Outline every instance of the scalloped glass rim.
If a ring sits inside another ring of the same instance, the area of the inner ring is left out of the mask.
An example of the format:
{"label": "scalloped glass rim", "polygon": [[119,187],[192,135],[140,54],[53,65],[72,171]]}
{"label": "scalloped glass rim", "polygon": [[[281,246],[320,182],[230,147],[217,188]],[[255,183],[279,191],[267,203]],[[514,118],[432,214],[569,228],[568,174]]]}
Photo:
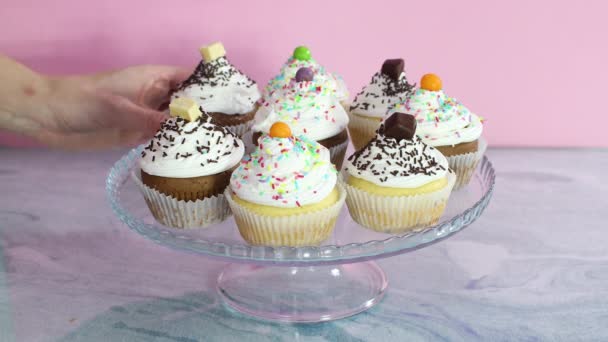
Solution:
{"label": "scalloped glass rim", "polygon": [[420,231],[390,236],[385,239],[372,240],[361,243],[352,243],[341,245],[328,245],[305,247],[279,247],[253,246],[245,244],[229,244],[193,238],[179,234],[180,230],[161,230],[150,224],[144,222],[127,211],[121,203],[119,196],[121,188],[129,178],[131,171],[139,157],[143,147],[142,145],[123,156],[110,170],[106,183],[107,196],[113,210],[122,221],[134,231],[162,245],[175,249],[223,259],[232,262],[245,262],[272,265],[299,266],[303,265],[351,263],[387,257],[415,250],[440,241],[458,232],[476,220],[486,208],[491,198],[495,183],[495,170],[485,155],[473,176],[481,183],[483,193],[481,197],[474,205],[444,222]]}

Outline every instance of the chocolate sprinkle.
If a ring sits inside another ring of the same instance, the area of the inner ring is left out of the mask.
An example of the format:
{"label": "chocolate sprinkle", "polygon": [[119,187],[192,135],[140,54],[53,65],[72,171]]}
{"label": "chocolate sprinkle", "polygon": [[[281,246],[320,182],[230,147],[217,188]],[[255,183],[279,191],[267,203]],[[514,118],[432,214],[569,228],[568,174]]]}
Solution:
{"label": "chocolate sprinkle", "polygon": [[[167,152],[174,144],[167,145],[166,142],[180,141],[178,145],[185,145],[188,139],[187,135],[195,134],[197,138],[194,148],[200,155],[215,156],[215,158],[206,158],[199,164],[203,167],[209,164],[217,163],[221,160],[219,159],[234,153],[234,148],[241,146],[240,140],[229,130],[222,126],[217,125],[211,117],[203,112],[201,116],[194,122],[189,122],[181,118],[172,118],[165,121],[161,126],[160,130],[142,151],[142,158],[148,157],[149,161],[156,162],[156,157],[161,158],[187,159],[198,154],[186,151],[184,152],[177,152],[169,157]],[[149,155],[146,151],[153,153],[157,151],[156,146],[158,146],[163,155]],[[210,154],[211,148],[218,147],[213,149],[214,154]],[[187,130],[183,129],[187,126]]]}
{"label": "chocolate sprinkle", "polygon": [[[351,111],[358,109],[365,111],[375,108],[374,104],[365,101],[365,98],[374,98],[387,97],[387,99],[383,99],[382,104],[387,104],[386,114],[395,104],[403,102],[414,90],[415,84],[409,84],[406,77],[397,78],[396,80],[386,75],[382,72],[377,72],[372,78],[370,84],[374,86],[376,83],[381,90],[381,94],[371,93],[365,87],[361,92],[357,94],[350,108]],[[390,98],[395,97],[395,100]]]}
{"label": "chocolate sprinkle", "polygon": [[192,85],[209,86],[215,87],[217,86],[224,87],[228,86],[230,78],[237,73],[243,74],[247,78],[247,83],[243,84],[245,87],[249,88],[256,85],[255,82],[232,65],[225,56],[209,62],[201,61],[194,71],[192,75],[178,86],[177,91],[180,91]]}
{"label": "chocolate sprinkle", "polygon": [[[437,160],[427,151],[430,147],[424,144],[418,136],[414,136],[412,140],[404,139],[397,139],[383,135],[385,128],[382,124],[375,138],[370,141],[366,146],[349,157],[348,160],[352,166],[347,164],[346,169],[357,174],[361,175],[364,171],[368,171],[382,182],[386,182],[389,178],[398,177],[404,177],[422,174],[431,176],[437,174],[441,171],[446,171],[445,167],[439,164]],[[422,143],[422,153],[419,153],[416,146]],[[354,166],[355,170],[348,169]]]}

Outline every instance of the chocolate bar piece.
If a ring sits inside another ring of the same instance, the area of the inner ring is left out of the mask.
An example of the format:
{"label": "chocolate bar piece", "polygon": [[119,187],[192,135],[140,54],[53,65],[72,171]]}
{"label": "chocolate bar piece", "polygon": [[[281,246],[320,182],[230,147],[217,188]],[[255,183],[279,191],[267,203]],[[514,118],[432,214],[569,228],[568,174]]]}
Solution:
{"label": "chocolate bar piece", "polygon": [[394,138],[398,141],[404,139],[411,140],[415,135],[417,124],[417,122],[414,116],[409,114],[395,112],[385,120],[383,124],[384,128],[384,136]]}
{"label": "chocolate bar piece", "polygon": [[397,81],[399,78],[404,69],[404,60],[399,58],[399,59],[386,59],[382,66],[381,72],[391,78],[392,80]]}

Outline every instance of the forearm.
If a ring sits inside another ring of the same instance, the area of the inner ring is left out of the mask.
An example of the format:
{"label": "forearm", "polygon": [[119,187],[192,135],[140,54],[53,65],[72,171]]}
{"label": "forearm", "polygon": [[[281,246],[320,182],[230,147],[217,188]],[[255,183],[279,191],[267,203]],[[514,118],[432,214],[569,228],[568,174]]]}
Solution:
{"label": "forearm", "polygon": [[27,135],[34,136],[41,126],[45,117],[50,116],[48,102],[52,81],[48,78],[35,72],[24,66],[4,56],[0,56],[0,129],[3,129]]}

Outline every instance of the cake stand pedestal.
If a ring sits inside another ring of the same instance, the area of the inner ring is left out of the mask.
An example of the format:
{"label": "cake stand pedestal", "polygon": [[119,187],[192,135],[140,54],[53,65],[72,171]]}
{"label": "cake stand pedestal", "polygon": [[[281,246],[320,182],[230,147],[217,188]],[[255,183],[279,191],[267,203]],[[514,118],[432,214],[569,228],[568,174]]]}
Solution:
{"label": "cake stand pedestal", "polygon": [[388,285],[386,277],[381,268],[373,261],[354,263],[354,264],[289,267],[273,266],[262,266],[247,264],[229,264],[218,277],[217,290],[228,305],[240,312],[266,319],[291,322],[316,322],[337,319],[353,315],[366,310],[379,302],[383,297]]}

